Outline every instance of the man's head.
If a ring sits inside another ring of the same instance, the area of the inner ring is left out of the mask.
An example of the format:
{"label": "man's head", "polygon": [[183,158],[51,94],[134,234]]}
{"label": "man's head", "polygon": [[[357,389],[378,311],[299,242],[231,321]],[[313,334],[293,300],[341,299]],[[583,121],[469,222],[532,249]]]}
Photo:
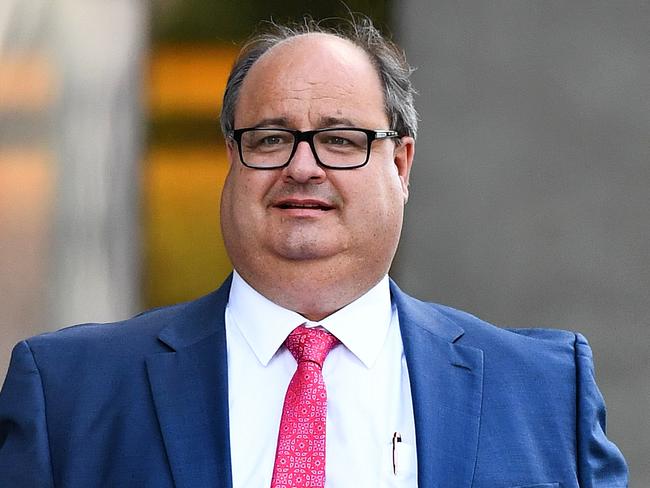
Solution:
{"label": "man's head", "polygon": [[[377,283],[388,270],[399,240],[413,154],[416,119],[408,75],[410,71],[398,50],[384,40],[368,23],[351,32],[366,32],[362,37],[373,42],[362,44],[357,37],[314,31],[309,23],[300,31],[278,28],[283,36],[263,35],[249,43],[235,65],[225,94],[222,121],[231,166],[222,195],[221,218],[224,241],[234,266],[246,281],[271,300],[315,320],[322,318],[351,302]],[[314,135],[301,143],[294,131],[309,131],[335,128],[357,128],[369,130],[365,132],[327,132]],[[381,71],[384,64],[391,64],[391,74],[400,71],[404,76],[399,81]],[[282,129],[266,132],[232,133],[235,128]],[[378,62],[376,52],[391,53],[391,62]],[[359,166],[353,169],[334,169],[349,162]],[[396,90],[405,96],[404,108],[395,96]],[[385,137],[391,129],[397,132],[396,137]]]}
{"label": "man's head", "polygon": [[220,120],[222,132],[226,138],[235,127],[235,110],[242,83],[252,65],[264,54],[272,48],[286,40],[309,33],[321,33],[333,35],[349,41],[364,50],[381,78],[385,109],[389,119],[390,128],[397,131],[402,136],[417,137],[418,119],[414,103],[415,92],[410,81],[410,77],[412,70],[400,48],[382,35],[366,17],[350,20],[333,26],[305,18],[303,23],[291,25],[268,24],[269,30],[253,37],[243,46],[233,67],[225,89]]}

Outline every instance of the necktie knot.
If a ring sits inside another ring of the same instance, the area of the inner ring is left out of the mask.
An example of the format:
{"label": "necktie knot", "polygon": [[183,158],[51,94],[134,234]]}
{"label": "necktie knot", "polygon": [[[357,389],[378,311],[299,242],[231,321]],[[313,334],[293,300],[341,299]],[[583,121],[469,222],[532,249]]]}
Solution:
{"label": "necktie knot", "polygon": [[327,355],[334,346],[339,343],[338,339],[326,330],[318,328],[307,328],[303,324],[292,331],[287,338],[285,342],[286,346],[298,363],[306,361],[312,362],[317,364],[322,368],[323,363]]}

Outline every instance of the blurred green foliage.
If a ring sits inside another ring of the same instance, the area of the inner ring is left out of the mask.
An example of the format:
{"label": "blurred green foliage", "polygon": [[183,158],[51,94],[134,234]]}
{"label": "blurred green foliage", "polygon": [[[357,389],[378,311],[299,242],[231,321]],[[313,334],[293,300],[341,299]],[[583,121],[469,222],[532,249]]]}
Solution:
{"label": "blurred green foliage", "polygon": [[387,32],[390,0],[349,0],[345,1],[298,0],[153,0],[152,38],[154,43],[215,42],[237,43],[247,38],[262,21],[272,19],[278,22],[285,22],[289,20],[299,20],[308,14],[317,20],[334,17],[349,18],[351,12],[364,14],[371,18],[379,28]]}
{"label": "blurred green foliage", "polygon": [[176,114],[165,116],[160,116],[149,119],[146,136],[147,140],[150,145],[158,145],[156,144],[179,146],[192,146],[208,144],[223,145],[223,137],[219,123],[219,108],[215,106],[214,113],[212,116],[204,116]]}

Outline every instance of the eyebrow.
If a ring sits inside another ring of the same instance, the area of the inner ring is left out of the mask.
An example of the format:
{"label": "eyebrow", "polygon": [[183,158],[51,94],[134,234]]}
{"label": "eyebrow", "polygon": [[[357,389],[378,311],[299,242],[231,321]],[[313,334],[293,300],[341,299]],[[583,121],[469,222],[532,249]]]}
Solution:
{"label": "eyebrow", "polygon": [[[319,119],[319,128],[324,128],[336,126],[344,126],[351,127],[355,125],[350,119],[339,117],[326,116]],[[252,127],[258,128],[275,126],[278,127],[291,127],[291,125],[286,117],[274,117],[270,118],[264,118]]]}
{"label": "eyebrow", "polygon": [[256,124],[253,127],[257,128],[264,127],[274,126],[285,127],[289,126],[287,118],[283,117],[278,117],[274,118],[266,118],[261,120]]}
{"label": "eyebrow", "polygon": [[320,124],[322,127],[341,126],[346,126],[351,127],[356,125],[352,121],[346,118],[336,117],[327,116],[320,119]]}

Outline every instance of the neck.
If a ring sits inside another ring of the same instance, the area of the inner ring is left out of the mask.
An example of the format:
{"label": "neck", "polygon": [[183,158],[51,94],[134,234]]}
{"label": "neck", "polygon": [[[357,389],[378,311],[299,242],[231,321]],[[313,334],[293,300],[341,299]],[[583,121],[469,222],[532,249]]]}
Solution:
{"label": "neck", "polygon": [[373,275],[369,275],[368,270],[357,270],[353,273],[342,273],[338,266],[316,266],[312,263],[299,262],[301,263],[286,263],[278,268],[278,273],[267,272],[262,276],[255,273],[250,273],[245,269],[236,269],[241,277],[252,287],[261,294],[278,305],[301,314],[305,318],[316,322],[321,320],[344,307],[364,294],[379,282],[387,274],[387,269],[381,270]]}

